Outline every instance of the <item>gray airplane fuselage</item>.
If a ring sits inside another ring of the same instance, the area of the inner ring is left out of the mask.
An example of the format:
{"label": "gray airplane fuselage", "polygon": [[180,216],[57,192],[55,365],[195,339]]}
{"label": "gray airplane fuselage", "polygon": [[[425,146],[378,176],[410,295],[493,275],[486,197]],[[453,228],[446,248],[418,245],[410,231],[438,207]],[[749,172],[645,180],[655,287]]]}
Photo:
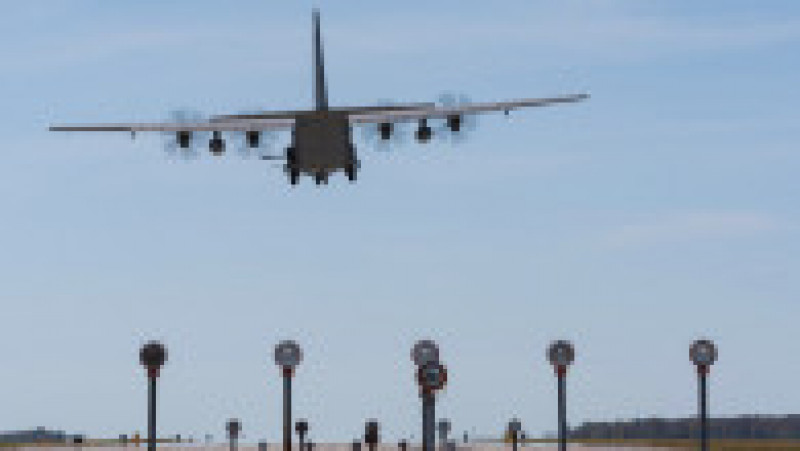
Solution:
{"label": "gray airplane fuselage", "polygon": [[341,170],[345,172],[349,165],[355,164],[356,157],[352,139],[351,129],[347,113],[336,111],[325,110],[311,112],[296,118],[292,133],[291,156],[286,167],[287,172],[295,169],[300,173],[315,176],[322,174],[322,178],[326,179],[328,174]]}

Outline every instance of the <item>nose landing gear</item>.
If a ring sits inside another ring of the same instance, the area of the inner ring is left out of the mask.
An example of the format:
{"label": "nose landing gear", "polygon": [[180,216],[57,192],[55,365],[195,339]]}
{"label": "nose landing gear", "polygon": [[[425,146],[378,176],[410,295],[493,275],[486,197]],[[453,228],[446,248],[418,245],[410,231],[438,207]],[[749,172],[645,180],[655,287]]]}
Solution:
{"label": "nose landing gear", "polygon": [[328,180],[328,173],[323,170],[321,170],[315,173],[315,181],[317,185],[326,184],[327,186]]}

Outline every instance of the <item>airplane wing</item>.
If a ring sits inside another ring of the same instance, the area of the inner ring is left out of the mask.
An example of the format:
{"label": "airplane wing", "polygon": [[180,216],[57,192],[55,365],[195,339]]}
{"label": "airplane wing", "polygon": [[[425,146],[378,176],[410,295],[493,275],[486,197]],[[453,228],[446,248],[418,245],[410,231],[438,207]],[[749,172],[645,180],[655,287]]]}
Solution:
{"label": "airplane wing", "polygon": [[522,108],[548,106],[557,104],[577,102],[588,98],[589,94],[575,94],[546,98],[538,98],[522,99],[500,102],[474,103],[467,103],[454,106],[441,106],[437,105],[418,108],[412,108],[391,111],[387,110],[354,110],[350,115],[350,121],[354,124],[369,124],[403,122],[415,121],[425,119],[445,118],[456,115],[464,115],[516,110]]}
{"label": "airplane wing", "polygon": [[224,132],[269,131],[287,130],[292,128],[294,124],[294,119],[287,118],[279,119],[251,119],[233,122],[204,122],[206,121],[184,123],[178,122],[150,123],[89,124],[78,124],[56,125],[50,127],[49,131],[101,132],[129,132],[133,133],[144,132],[211,132],[215,131]]}
{"label": "airplane wing", "polygon": [[[319,112],[314,110],[307,110],[305,111],[270,111],[246,114],[220,115],[211,117],[209,122],[227,122],[243,120],[256,120],[267,119],[271,120],[282,119],[290,119],[302,115],[312,115]],[[432,102],[422,102],[418,103],[406,103],[393,105],[379,106],[351,107],[332,107],[327,111],[338,112],[344,112],[350,114],[371,112],[375,113],[405,111],[414,111],[426,108],[432,108],[437,105]]]}

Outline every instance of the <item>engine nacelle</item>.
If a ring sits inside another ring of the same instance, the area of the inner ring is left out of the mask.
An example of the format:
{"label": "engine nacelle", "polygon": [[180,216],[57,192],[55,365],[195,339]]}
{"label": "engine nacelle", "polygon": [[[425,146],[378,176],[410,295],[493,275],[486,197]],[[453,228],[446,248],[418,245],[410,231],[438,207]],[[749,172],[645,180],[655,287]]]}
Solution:
{"label": "engine nacelle", "polygon": [[217,131],[214,131],[212,137],[209,141],[209,152],[214,155],[218,156],[224,154],[225,150],[225,141],[222,139],[221,132]]}
{"label": "engine nacelle", "polygon": [[420,142],[428,142],[432,138],[433,132],[431,127],[427,124],[427,120],[424,119],[420,121],[419,126],[416,132],[416,139]]}
{"label": "engine nacelle", "polygon": [[246,131],[246,138],[247,144],[249,148],[258,148],[260,144],[260,133],[257,131]]}
{"label": "engine nacelle", "polygon": [[460,115],[449,115],[447,118],[447,127],[453,132],[458,132],[461,130],[462,118]]}
{"label": "engine nacelle", "polygon": [[183,149],[188,149],[191,144],[191,132],[184,131],[180,131],[176,133],[176,141],[179,147]]}
{"label": "engine nacelle", "polygon": [[388,123],[380,123],[378,126],[378,130],[380,134],[380,136],[382,140],[388,140],[390,139],[393,132],[393,125],[394,124],[386,122]]}

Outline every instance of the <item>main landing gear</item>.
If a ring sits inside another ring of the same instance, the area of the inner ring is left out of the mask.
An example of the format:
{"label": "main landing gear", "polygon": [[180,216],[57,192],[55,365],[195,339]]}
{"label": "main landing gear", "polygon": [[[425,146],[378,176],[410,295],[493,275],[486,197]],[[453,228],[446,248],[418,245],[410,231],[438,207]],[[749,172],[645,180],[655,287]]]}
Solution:
{"label": "main landing gear", "polygon": [[349,150],[349,163],[345,167],[345,173],[348,179],[351,183],[356,181],[359,163],[357,159],[356,154],[355,147],[352,145],[350,145]]}

